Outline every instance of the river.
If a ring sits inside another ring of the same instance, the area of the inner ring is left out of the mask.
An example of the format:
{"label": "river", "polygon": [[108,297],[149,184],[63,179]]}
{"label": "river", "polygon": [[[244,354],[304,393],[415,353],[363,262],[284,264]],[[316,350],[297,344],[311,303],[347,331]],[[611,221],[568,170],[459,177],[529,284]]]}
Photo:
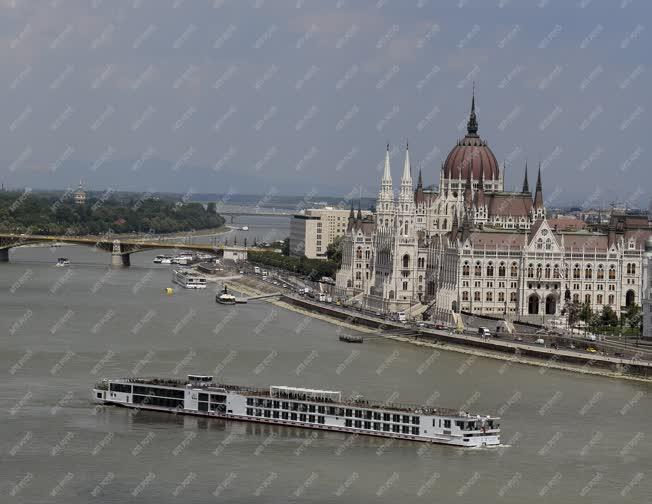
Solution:
{"label": "river", "polygon": [[[163,291],[171,285],[169,267],[151,264],[155,251],[133,254],[131,269],[110,269],[107,254],[77,247],[13,249],[10,263],[0,265],[0,370],[0,502],[32,503],[141,502],[147,503],[198,502],[378,502],[635,503],[650,502],[652,457],[650,385],[513,364],[444,351],[438,353],[408,344],[373,337],[360,346],[339,342],[336,326],[259,302],[232,307],[215,304],[212,289],[195,293],[178,289],[169,297]],[[464,449],[321,432],[126,410],[114,407],[96,408],[89,402],[89,390],[101,376],[154,375],[181,376],[191,372],[218,375],[226,382],[263,386],[281,384],[358,392],[371,399],[411,402],[433,401],[438,405],[502,414],[503,447],[496,449]],[[69,268],[55,268],[54,261],[63,254],[73,262]]]}

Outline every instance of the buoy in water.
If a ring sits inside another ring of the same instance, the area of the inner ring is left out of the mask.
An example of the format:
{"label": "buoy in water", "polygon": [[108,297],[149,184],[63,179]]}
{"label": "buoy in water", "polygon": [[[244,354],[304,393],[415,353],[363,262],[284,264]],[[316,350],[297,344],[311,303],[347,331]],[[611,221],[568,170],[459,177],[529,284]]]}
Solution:
{"label": "buoy in water", "polygon": [[166,294],[168,295],[172,295],[174,292],[175,291],[171,288],[170,287],[166,288]]}

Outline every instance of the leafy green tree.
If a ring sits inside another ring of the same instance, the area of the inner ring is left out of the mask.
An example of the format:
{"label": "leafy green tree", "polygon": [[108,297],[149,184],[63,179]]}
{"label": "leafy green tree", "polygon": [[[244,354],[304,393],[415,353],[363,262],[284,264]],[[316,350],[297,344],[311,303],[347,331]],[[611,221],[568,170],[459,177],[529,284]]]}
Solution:
{"label": "leafy green tree", "polygon": [[281,248],[283,256],[289,256],[290,254],[290,241],[289,237],[286,237],[283,241]]}
{"label": "leafy green tree", "polygon": [[581,305],[581,306],[579,314],[579,319],[588,324],[592,321],[593,313],[591,307],[589,303],[585,303]]}
{"label": "leafy green tree", "polygon": [[603,326],[610,327],[614,327],[618,325],[618,317],[615,311],[609,305],[605,305],[602,310],[600,317],[600,321]]}
{"label": "leafy green tree", "polygon": [[640,327],[641,322],[642,318],[641,308],[637,303],[633,303],[628,306],[625,315],[625,319],[628,326],[632,329],[636,329]]}
{"label": "leafy green tree", "polygon": [[338,236],[327,246],[326,255],[329,260],[333,261],[338,264],[338,267],[341,266],[343,249],[344,237],[342,236]]}

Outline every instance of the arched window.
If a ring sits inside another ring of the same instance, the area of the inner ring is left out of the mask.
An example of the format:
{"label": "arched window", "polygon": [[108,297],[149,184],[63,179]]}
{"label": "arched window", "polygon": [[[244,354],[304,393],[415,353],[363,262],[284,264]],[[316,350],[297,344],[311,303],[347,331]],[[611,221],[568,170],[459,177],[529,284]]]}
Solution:
{"label": "arched window", "polygon": [[527,270],[527,274],[528,278],[533,278],[534,276],[534,268],[533,264],[529,264]]}
{"label": "arched window", "polygon": [[356,272],[355,277],[356,280],[361,280],[361,272]]}
{"label": "arched window", "polygon": [[541,264],[537,264],[536,271],[536,278],[540,279],[542,276],[542,266]]}
{"label": "arched window", "polygon": [[443,229],[447,229],[447,219],[444,219],[443,222]]}
{"label": "arched window", "polygon": [[604,278],[604,269],[602,264],[601,263],[598,267],[596,274],[596,278],[599,280],[603,280]]}
{"label": "arched window", "polygon": [[547,238],[545,244],[545,249],[547,250],[551,250],[552,248],[552,242],[550,238]]}
{"label": "arched window", "polygon": [[514,278],[518,276],[518,266],[516,262],[514,262],[511,264],[510,273],[511,277]]}
{"label": "arched window", "polygon": [[468,301],[469,299],[468,291],[463,291],[462,294],[462,300],[464,301]]}
{"label": "arched window", "polygon": [[408,223],[406,220],[404,227],[404,234],[407,235],[408,233]]}
{"label": "arched window", "polygon": [[470,272],[470,268],[468,262],[466,262],[463,264],[462,271],[462,275],[465,276],[469,276]]}
{"label": "arched window", "polygon": [[543,248],[543,242],[542,238],[539,238],[536,243],[536,249],[538,250],[542,250]]}
{"label": "arched window", "polygon": [[489,290],[486,294],[486,301],[490,302],[493,301],[493,293],[490,291]]}
{"label": "arched window", "polygon": [[616,272],[615,267],[614,265],[610,265],[609,270],[609,275],[608,273],[609,280],[615,280],[616,278]]}
{"label": "arched window", "polygon": [[550,264],[546,264],[545,268],[544,273],[545,278],[548,279],[551,277],[551,268]]}
{"label": "arched window", "polygon": [[403,282],[402,286],[404,291],[408,290],[408,282],[404,281],[406,282]]}
{"label": "arched window", "polygon": [[560,274],[559,265],[555,264],[553,268],[553,277],[554,279],[558,279],[560,278]]}
{"label": "arched window", "polygon": [[575,279],[579,279],[581,274],[581,270],[579,264],[575,264],[573,270],[573,278]]}
{"label": "arched window", "polygon": [[510,302],[516,302],[517,298],[517,293],[515,292],[511,292],[510,295]]}
{"label": "arched window", "polygon": [[591,303],[591,294],[585,294],[585,303],[590,305]]}
{"label": "arched window", "polygon": [[585,268],[585,279],[592,279],[592,266],[589,264],[587,264]]}
{"label": "arched window", "polygon": [[474,275],[476,276],[480,276],[482,275],[482,271],[481,264],[478,260],[475,265],[474,271]]}
{"label": "arched window", "polygon": [[505,277],[506,273],[505,263],[503,262],[502,261],[499,265],[498,275],[501,277]]}
{"label": "arched window", "polygon": [[597,304],[600,304],[600,306],[603,302],[603,295],[601,294],[597,294],[596,299]]}
{"label": "arched window", "polygon": [[492,262],[489,262],[487,266],[486,273],[487,276],[493,276],[494,274],[494,267]]}
{"label": "arched window", "polygon": [[351,288],[352,286],[352,282],[351,280],[347,280],[347,288]]}
{"label": "arched window", "polygon": [[366,250],[365,253],[365,258],[368,259],[370,258],[370,250]]}
{"label": "arched window", "polygon": [[479,291],[475,291],[474,294],[474,301],[481,301],[481,293]]}
{"label": "arched window", "polygon": [[608,296],[608,301],[609,305],[613,305],[614,303],[615,298],[613,294],[612,294]]}
{"label": "arched window", "polygon": [[403,263],[403,268],[409,268],[410,259],[409,254],[405,254],[403,257],[402,261]]}
{"label": "arched window", "polygon": [[629,263],[627,263],[626,268],[626,272],[627,274],[631,274],[631,264]]}
{"label": "arched window", "polygon": [[362,249],[359,247],[356,251],[356,258],[358,259],[362,259]]}

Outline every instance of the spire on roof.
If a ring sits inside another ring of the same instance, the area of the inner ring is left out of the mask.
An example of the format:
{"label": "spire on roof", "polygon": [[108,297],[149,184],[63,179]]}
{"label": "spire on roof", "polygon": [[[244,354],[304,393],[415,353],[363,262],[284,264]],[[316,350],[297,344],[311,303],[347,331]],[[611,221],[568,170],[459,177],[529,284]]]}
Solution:
{"label": "spire on roof", "polygon": [[475,110],[475,101],[474,90],[475,84],[473,83],[472,101],[470,114],[469,119],[467,123],[467,131],[468,135],[473,136],[477,136],[478,129],[478,125]]}
{"label": "spire on roof", "polygon": [[541,166],[539,162],[538,174],[534,199],[534,209],[544,208],[544,204],[542,191],[541,170]]}
{"label": "spire on roof", "polygon": [[361,199],[359,199],[358,206],[357,216],[357,220],[362,220],[361,203]]}
{"label": "spire on roof", "polygon": [[486,203],[485,199],[484,186],[484,177],[483,170],[481,170],[477,189],[475,195],[475,204],[476,208],[484,207]]}
{"label": "spire on roof", "polygon": [[528,177],[527,165],[527,161],[526,160],[525,167],[525,172],[523,186],[522,193],[530,192],[529,188]]}
{"label": "spire on roof", "polygon": [[409,182],[411,186],[412,181],[411,174],[411,170],[409,154],[409,146],[406,141],[406,153],[405,157],[403,174],[401,180],[402,184],[403,183]]}
{"label": "spire on roof", "polygon": [[472,170],[470,166],[467,172],[467,177],[464,192],[464,200],[466,209],[471,207],[473,198],[472,181],[471,176]]}
{"label": "spire on roof", "polygon": [[419,167],[419,171],[418,178],[417,186],[418,188],[421,187],[421,188],[423,187],[422,178],[422,172],[421,167]]}
{"label": "spire on roof", "polygon": [[391,184],[392,179],[391,178],[390,162],[389,149],[389,142],[387,145],[385,160],[384,165],[383,182],[388,182]]}

